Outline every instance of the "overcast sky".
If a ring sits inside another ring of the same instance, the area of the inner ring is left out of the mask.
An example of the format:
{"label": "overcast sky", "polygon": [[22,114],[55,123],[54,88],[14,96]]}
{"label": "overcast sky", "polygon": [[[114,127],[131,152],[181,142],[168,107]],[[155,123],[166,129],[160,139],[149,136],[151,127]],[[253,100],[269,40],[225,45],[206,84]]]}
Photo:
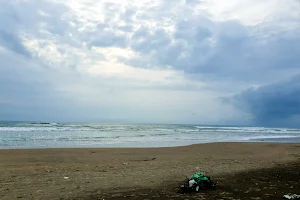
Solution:
{"label": "overcast sky", "polygon": [[0,4],[0,120],[111,122],[224,124],[271,126],[299,126],[300,114],[300,0],[179,0],[175,1],[163,0],[16,0],[6,1],[2,0]]}

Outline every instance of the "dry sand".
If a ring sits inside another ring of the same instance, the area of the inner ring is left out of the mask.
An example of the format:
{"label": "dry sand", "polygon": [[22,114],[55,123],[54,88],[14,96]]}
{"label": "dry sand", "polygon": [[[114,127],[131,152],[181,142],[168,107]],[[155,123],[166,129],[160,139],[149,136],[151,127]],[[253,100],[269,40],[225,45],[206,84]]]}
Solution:
{"label": "dry sand", "polygon": [[[300,173],[300,144],[250,143],[215,143],[186,146],[182,147],[133,149],[125,148],[106,149],[102,148],[94,149],[41,149],[19,150],[0,150],[0,199],[137,199],[272,199],[282,199],[283,194],[289,192],[300,193]],[[218,189],[214,191],[203,191],[193,194],[176,194],[178,184],[185,180],[185,176],[189,177],[194,173],[203,169],[218,185]]]}

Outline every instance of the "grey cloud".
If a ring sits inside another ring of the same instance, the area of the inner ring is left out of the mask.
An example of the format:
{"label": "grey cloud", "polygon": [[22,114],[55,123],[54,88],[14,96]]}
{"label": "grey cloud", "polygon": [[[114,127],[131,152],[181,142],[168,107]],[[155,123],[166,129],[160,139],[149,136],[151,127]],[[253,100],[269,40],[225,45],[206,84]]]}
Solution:
{"label": "grey cloud", "polygon": [[[0,8],[0,45],[1,45],[10,50],[20,54],[24,56],[30,57],[30,52],[23,44],[21,38],[25,34],[35,34],[39,32],[39,35],[43,35],[39,31],[42,25],[43,30],[53,34],[53,36],[62,36],[66,34],[70,28],[68,22],[62,19],[63,14],[68,10],[62,6],[55,6],[56,4],[46,1],[39,1],[33,0],[31,1],[24,1],[16,2],[14,1],[2,3],[2,5]],[[40,14],[44,11],[44,15]]]}
{"label": "grey cloud", "polygon": [[134,32],[133,37],[133,39],[145,39],[150,36],[150,32],[149,28],[145,27],[146,26],[141,26],[138,30]]}
{"label": "grey cloud", "polygon": [[[3,30],[5,28],[10,31],[14,31],[18,30],[21,31],[25,31],[19,29],[27,27],[26,31],[30,31],[35,28],[36,29],[40,22],[46,23],[45,29],[49,28],[50,29],[55,29],[55,31],[60,32],[61,28],[64,28],[64,31],[68,26],[68,22],[63,20],[63,15],[69,10],[62,5],[56,6],[57,4],[47,1],[41,1],[34,0],[30,1],[8,2],[1,8],[1,26],[3,26]],[[45,15],[40,14],[43,12]]]}
{"label": "grey cloud", "polygon": [[[123,47],[128,46],[129,42],[127,36],[125,35],[119,35],[118,36],[117,31],[122,31],[126,33],[126,34],[131,33],[132,33],[133,29],[132,22],[132,16],[137,12],[131,9],[128,9],[124,11],[121,11],[118,5],[111,3],[106,3],[105,6],[105,14],[106,12],[105,19],[105,23],[101,23],[97,24],[97,28],[96,31],[89,31],[85,33],[83,39],[87,41],[90,47],[94,46],[99,47],[106,47],[110,46],[119,47]],[[114,17],[118,14],[119,18],[125,22],[127,24],[123,25],[116,25],[113,21]],[[113,24],[114,26],[110,25]]]}
{"label": "grey cloud", "polygon": [[253,115],[254,119],[254,123],[257,125],[280,126],[287,126],[300,127],[299,123],[300,115],[300,76],[296,76],[291,80],[261,87],[257,89],[251,88],[231,98],[226,99],[225,103],[230,103],[234,105],[239,109],[249,113]]}
{"label": "grey cloud", "polygon": [[[221,79],[226,81],[234,79],[238,81],[255,83],[269,83],[273,81],[273,77],[284,72],[286,78],[293,76],[295,72],[299,68],[298,55],[300,55],[300,38],[298,33],[288,34],[283,31],[273,32],[272,27],[254,26],[245,26],[236,21],[215,22],[205,17],[201,16],[194,18],[187,16],[187,18],[176,22],[176,32],[171,36],[162,29],[149,29],[148,27],[142,26],[134,32],[131,38],[116,36],[114,31],[108,32],[99,30],[96,37],[90,44],[97,46],[105,46],[130,47],[142,55],[141,58],[135,58],[131,60],[120,60],[123,62],[138,67],[148,68],[152,66],[164,68],[167,66],[171,66],[175,69],[184,71],[194,77],[207,81]],[[135,11],[130,10],[127,18],[123,17],[129,25],[132,23],[130,17]],[[147,19],[147,16],[141,16],[142,19]]]}
{"label": "grey cloud", "polygon": [[[189,74],[194,74],[206,80],[217,79],[248,81],[255,83],[264,81],[271,82],[273,75],[289,69],[297,69],[299,65],[298,58],[300,51],[300,38],[296,32],[292,36],[283,32],[273,33],[267,37],[265,33],[272,32],[268,27],[252,26],[246,26],[241,24],[237,21],[216,22],[200,15],[196,18],[188,14],[184,17],[178,18],[175,25],[176,29],[174,35],[169,35],[164,29],[151,29],[142,25],[139,30],[134,32],[131,38],[125,35],[121,36],[117,34],[118,30],[124,31],[128,33],[132,30],[132,17],[138,12],[132,9],[122,10],[115,4],[110,3],[106,5],[106,24],[99,24],[96,31],[87,31],[80,33],[68,25],[67,20],[70,20],[76,23],[76,18],[71,19],[61,20],[69,10],[62,5],[43,1],[31,1],[21,5],[25,9],[20,10],[20,7],[6,6],[6,10],[11,10],[11,12],[6,11],[6,14],[11,13],[8,17],[1,18],[2,21],[11,21],[16,26],[5,32],[13,35],[18,29],[21,26],[34,30],[39,22],[47,23],[45,28],[55,36],[60,36],[60,40],[64,40],[73,45],[81,46],[80,40],[88,43],[90,47],[95,46],[106,47],[110,46],[121,47],[130,47],[142,55],[140,59],[127,60],[123,61],[137,67],[148,67],[154,66],[163,68],[167,66],[171,66],[175,69],[182,70]],[[152,8],[153,16],[143,15],[138,16],[141,20],[145,20],[149,19],[158,21],[172,12],[173,3],[170,9],[165,9],[167,5],[165,2],[160,8]],[[9,45],[5,44],[8,47],[13,48],[20,52],[26,52],[26,49],[22,49],[22,45],[13,36]],[[119,26],[115,24],[112,26],[112,21],[116,14],[127,24]],[[48,16],[38,16],[39,9],[50,15]],[[73,34],[72,40],[65,36],[68,32]],[[201,1],[186,1],[187,4],[199,3]],[[189,12],[188,9],[183,12]]]}
{"label": "grey cloud", "polygon": [[99,47],[111,47],[115,46],[120,47],[124,47],[126,43],[125,42],[125,37],[121,36],[114,35],[107,33],[109,32],[104,31],[102,32],[96,33],[93,37],[92,41],[90,42],[89,43],[90,47],[94,46]]}
{"label": "grey cloud", "polygon": [[[207,83],[209,89],[220,92],[216,88],[216,79],[219,84],[225,83],[231,92],[239,93],[240,87],[236,86],[241,82],[245,82],[250,85],[254,83],[258,85],[270,84],[256,89],[250,89],[230,99],[230,102],[240,109],[252,114],[256,124],[279,124],[294,125],[299,117],[300,102],[298,98],[300,94],[299,77],[279,84],[273,84],[275,80],[288,79],[296,74],[300,73],[300,33],[299,29],[290,32],[265,25],[247,26],[242,24],[238,21],[229,21],[217,22],[205,17],[191,15],[193,6],[201,1],[191,0],[186,1],[189,9],[184,8],[174,15],[173,11],[179,11],[175,4],[163,0],[162,7],[154,7],[147,13],[137,15],[137,10],[132,9],[122,10],[117,4],[106,4],[105,23],[99,23],[95,30],[85,30],[81,32],[68,23],[72,22],[79,26],[82,22],[73,15],[69,9],[61,4],[45,1],[31,0],[33,1],[17,1],[20,3],[0,2],[0,45],[14,53],[14,56],[0,55],[1,64],[0,69],[0,119],[14,117],[28,119],[28,113],[36,115],[31,117],[52,119],[59,117],[66,119],[78,111],[70,108],[76,104],[62,94],[56,91],[55,73],[45,66],[29,60],[21,60],[30,57],[29,50],[24,47],[20,38],[23,34],[27,33],[37,39],[49,39],[78,48],[83,48],[82,43],[86,42],[89,47],[97,46],[102,47],[130,47],[142,56],[134,59],[118,58],[123,62],[135,67],[150,68],[165,68],[170,66],[175,70],[184,71],[185,77]],[[139,30],[134,31],[134,17],[140,20],[160,23],[163,19],[168,18],[177,30],[172,34],[161,28],[150,28],[142,23]],[[185,91],[192,90],[193,86],[187,85],[166,86]],[[93,108],[88,108],[86,112],[97,118],[97,113],[93,112]],[[114,22],[116,16],[125,23],[118,24]],[[31,70],[32,64],[43,71]],[[124,31],[125,35],[120,35],[118,31]],[[58,116],[59,112],[69,114]],[[69,50],[64,49],[63,55]],[[24,55],[21,59],[17,54]]]}
{"label": "grey cloud", "polygon": [[119,30],[130,33],[133,32],[133,27],[130,25],[122,25],[118,27]]}
{"label": "grey cloud", "polygon": [[[274,75],[283,72],[287,73],[288,69],[293,69],[289,76],[293,76],[296,69],[299,69],[299,62],[298,58],[300,54],[300,36],[296,33],[292,36],[285,35],[280,32],[271,36],[266,36],[255,31],[261,27],[247,27],[236,21],[222,22],[210,22],[206,19],[202,27],[201,21],[197,22],[182,21],[178,23],[178,28],[174,36],[173,41],[164,34],[160,34],[148,35],[146,30],[140,31],[136,35],[143,35],[145,42],[141,43],[133,43],[132,47],[137,51],[147,55],[154,50],[157,52],[149,59],[162,66],[170,65],[177,69],[183,70],[187,73],[197,74],[207,79],[218,79],[229,80],[234,79],[242,81],[249,81],[254,83],[261,82],[271,82]],[[266,35],[269,30],[265,28]]]}
{"label": "grey cloud", "polygon": [[10,50],[20,54],[27,57],[30,57],[30,53],[28,51],[24,46],[18,37],[10,33],[10,34],[6,32],[5,31],[0,29],[0,45],[5,47]]}

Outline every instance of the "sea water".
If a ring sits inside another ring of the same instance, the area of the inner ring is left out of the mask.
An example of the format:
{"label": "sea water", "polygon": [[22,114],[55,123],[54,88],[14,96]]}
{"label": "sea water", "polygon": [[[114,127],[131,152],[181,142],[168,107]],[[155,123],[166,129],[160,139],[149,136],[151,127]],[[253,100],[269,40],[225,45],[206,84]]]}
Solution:
{"label": "sea water", "polygon": [[141,124],[103,124],[81,123],[48,123],[14,122],[0,122],[0,149],[6,149],[29,148],[77,148],[100,147],[166,147],[187,145],[201,143],[224,142],[249,142],[253,141],[258,142],[300,142],[300,129],[282,128],[254,127],[224,126],[177,125]]}

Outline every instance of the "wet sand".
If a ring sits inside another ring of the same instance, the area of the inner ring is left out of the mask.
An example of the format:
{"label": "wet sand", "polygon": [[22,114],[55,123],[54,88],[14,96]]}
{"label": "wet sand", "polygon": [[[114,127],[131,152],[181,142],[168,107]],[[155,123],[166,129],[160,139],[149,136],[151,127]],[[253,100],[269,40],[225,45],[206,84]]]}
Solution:
{"label": "wet sand", "polygon": [[[0,150],[0,199],[137,199],[282,199],[282,195],[289,192],[300,193],[300,144],[252,143],[214,143],[212,144],[203,144],[181,147],[133,149],[124,148],[116,149],[41,149],[19,150]],[[185,180],[185,176],[189,177],[194,173],[201,170],[205,170],[212,180],[218,183],[218,189],[214,191],[203,191],[191,194],[178,194],[177,190],[179,183]]]}

